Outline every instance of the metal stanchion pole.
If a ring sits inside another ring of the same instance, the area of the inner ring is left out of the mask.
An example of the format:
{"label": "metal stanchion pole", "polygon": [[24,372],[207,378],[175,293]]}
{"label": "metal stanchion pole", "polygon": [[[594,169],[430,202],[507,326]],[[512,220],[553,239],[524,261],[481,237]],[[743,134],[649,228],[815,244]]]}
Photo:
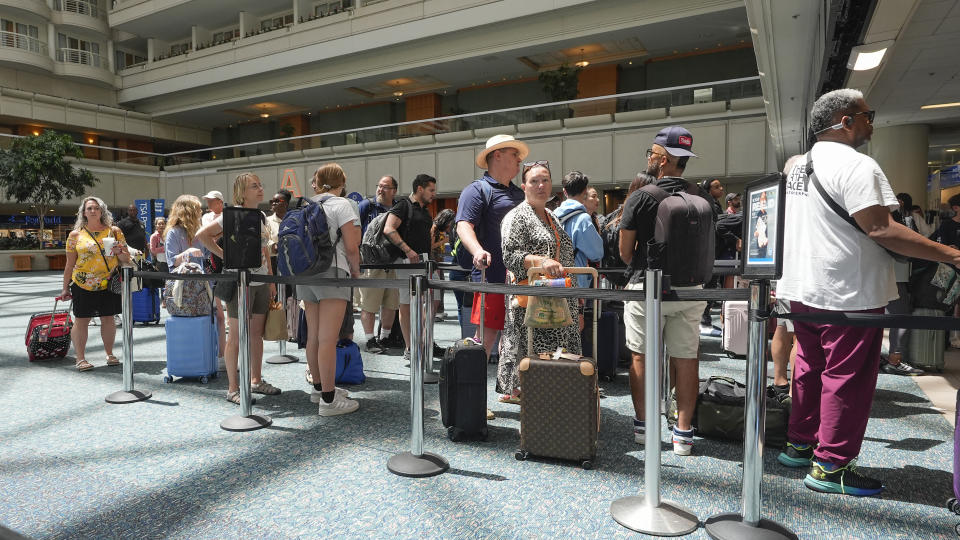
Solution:
{"label": "metal stanchion pole", "polygon": [[249,293],[249,271],[242,268],[239,272],[238,294],[239,350],[239,388],[241,415],[230,416],[221,422],[221,428],[230,431],[251,431],[266,427],[272,424],[272,420],[268,415],[252,415],[250,370],[249,315],[248,303]]}
{"label": "metal stanchion pole", "polygon": [[797,535],[776,522],[760,517],[761,501],[761,483],[763,471],[762,457],[764,444],[765,426],[766,357],[769,280],[751,281],[750,291],[746,402],[744,415],[745,425],[742,497],[742,514],[734,513],[719,514],[706,520],[705,528],[710,537],[719,540],[770,540],[797,539]]}
{"label": "metal stanchion pole", "polygon": [[660,339],[661,288],[662,270],[647,270],[645,282],[645,311],[646,333],[644,397],[646,431],[645,448],[645,491],[639,496],[624,497],[611,503],[611,516],[620,524],[635,531],[656,536],[678,536],[690,533],[698,527],[699,521],[691,511],[671,501],[660,499],[660,463],[661,423],[659,394],[660,390],[660,358],[662,351]]}
{"label": "metal stanchion pole", "polygon": [[414,297],[411,308],[415,305],[417,313],[411,316],[411,337],[412,335],[410,372],[411,390],[411,451],[393,455],[387,462],[388,471],[401,476],[412,477],[427,477],[440,474],[449,470],[449,462],[439,455],[423,451],[423,362],[425,355],[424,340],[415,337],[420,335],[425,314],[429,311],[426,305],[427,278],[423,275],[412,275],[409,289],[413,291]]}
{"label": "metal stanchion pole", "polygon": [[[264,361],[271,364],[279,364],[298,363],[299,359],[292,355],[286,353],[287,339],[278,340],[279,346],[279,354],[269,357]],[[286,308],[286,284],[280,283],[277,286],[278,295],[280,303]]]}
{"label": "metal stanchion pole", "polygon": [[123,390],[109,394],[105,399],[106,402],[116,404],[132,403],[149,399],[153,396],[149,391],[145,392],[134,390],[133,352],[132,335],[133,326],[132,311],[132,298],[131,281],[133,268],[122,266],[121,270],[123,279],[122,298],[122,335],[123,357],[122,363],[123,377]]}
{"label": "metal stanchion pole", "polygon": [[[424,286],[426,290],[425,299],[426,308],[423,312],[423,317],[420,334],[423,342],[424,360],[423,367],[424,371],[423,376],[423,382],[426,384],[437,384],[439,381],[439,374],[433,370],[433,348],[434,322],[435,310],[433,302],[434,298],[434,291],[428,287]],[[429,259],[429,254],[421,254],[425,263],[425,276],[428,281],[431,278],[436,268],[436,263]]]}

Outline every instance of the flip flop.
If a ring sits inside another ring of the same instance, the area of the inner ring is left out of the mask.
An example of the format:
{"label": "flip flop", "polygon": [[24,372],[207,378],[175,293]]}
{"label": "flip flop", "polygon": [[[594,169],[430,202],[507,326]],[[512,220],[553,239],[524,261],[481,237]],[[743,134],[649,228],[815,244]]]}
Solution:
{"label": "flip flop", "polygon": [[499,397],[499,402],[504,403],[518,405],[520,404],[520,397],[511,395],[503,395]]}
{"label": "flip flop", "polygon": [[121,364],[120,360],[115,356],[113,355],[108,355],[106,358],[106,365],[109,366],[116,366]]}
{"label": "flip flop", "polygon": [[94,366],[84,359],[83,359],[76,362],[76,367],[78,371],[85,371],[94,369]]}

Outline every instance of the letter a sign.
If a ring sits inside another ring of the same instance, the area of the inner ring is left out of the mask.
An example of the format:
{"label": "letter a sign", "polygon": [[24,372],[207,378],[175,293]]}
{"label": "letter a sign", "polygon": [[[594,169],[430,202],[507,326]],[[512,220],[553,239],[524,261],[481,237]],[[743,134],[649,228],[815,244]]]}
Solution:
{"label": "letter a sign", "polygon": [[283,175],[280,188],[289,190],[296,197],[300,197],[302,196],[296,177],[296,172],[292,169],[284,169]]}

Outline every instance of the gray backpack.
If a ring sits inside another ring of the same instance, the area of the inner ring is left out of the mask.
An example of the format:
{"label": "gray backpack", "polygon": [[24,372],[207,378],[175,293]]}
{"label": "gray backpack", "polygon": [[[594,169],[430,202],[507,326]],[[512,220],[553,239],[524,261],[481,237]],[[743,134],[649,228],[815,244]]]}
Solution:
{"label": "gray backpack", "polygon": [[715,234],[714,213],[708,201],[698,195],[680,191],[671,194],[657,186],[651,184],[640,188],[658,200],[658,205],[654,236],[648,243],[646,251],[648,268],[662,269],[664,274],[670,276],[670,284],[674,286],[688,286],[701,285],[709,281],[712,277],[715,254]]}

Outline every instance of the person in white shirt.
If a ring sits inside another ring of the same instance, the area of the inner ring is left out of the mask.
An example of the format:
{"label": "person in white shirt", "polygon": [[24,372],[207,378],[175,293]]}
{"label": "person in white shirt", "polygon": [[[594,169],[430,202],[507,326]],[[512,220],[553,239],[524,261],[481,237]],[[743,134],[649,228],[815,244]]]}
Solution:
{"label": "person in white shirt", "polygon": [[[215,316],[217,322],[219,354],[218,361],[218,371],[225,371],[226,367],[223,355],[226,349],[226,323],[225,314],[222,302],[218,298],[214,298]],[[208,225],[222,214],[225,204],[222,193],[216,190],[211,190],[203,197],[209,211],[205,213],[201,216],[201,227]],[[219,237],[214,238],[216,241]]]}
{"label": "person in white shirt", "polygon": [[[810,126],[817,140],[810,152],[811,168],[802,157],[787,174],[783,274],[777,285],[777,299],[789,300],[792,313],[854,312],[882,313],[888,302],[898,297],[892,259],[884,248],[911,257],[960,264],[960,251],[931,241],[893,220],[891,213],[899,204],[884,173],[873,159],[855,150],[872,137],[874,115],[858,90],[842,89],[824,94],[812,106]],[[878,494],[884,489],[882,482],[865,476],[855,469],[854,462],[860,451],[872,403],[879,366],[883,329],[794,321],[797,349],[787,446],[777,459],[787,467],[809,467],[804,486],[819,492],[866,496]],[[814,176],[827,194],[856,221],[858,229],[832,210],[812,182]]]}

